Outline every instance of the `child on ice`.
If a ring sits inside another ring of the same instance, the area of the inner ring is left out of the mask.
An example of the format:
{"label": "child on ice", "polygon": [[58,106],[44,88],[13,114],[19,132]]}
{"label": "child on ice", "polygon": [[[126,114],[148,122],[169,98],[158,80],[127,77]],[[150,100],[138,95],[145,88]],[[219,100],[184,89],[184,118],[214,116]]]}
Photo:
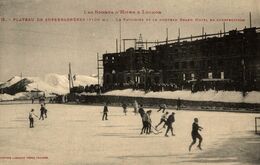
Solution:
{"label": "child on ice", "polygon": [[104,106],[102,120],[105,120],[103,119],[108,120],[107,117],[108,109],[107,104],[106,102]]}
{"label": "child on ice", "polygon": [[34,126],[34,116],[38,118],[38,116],[34,114],[34,109],[31,109],[30,113],[29,111],[29,121],[30,125],[29,128],[33,128]]}

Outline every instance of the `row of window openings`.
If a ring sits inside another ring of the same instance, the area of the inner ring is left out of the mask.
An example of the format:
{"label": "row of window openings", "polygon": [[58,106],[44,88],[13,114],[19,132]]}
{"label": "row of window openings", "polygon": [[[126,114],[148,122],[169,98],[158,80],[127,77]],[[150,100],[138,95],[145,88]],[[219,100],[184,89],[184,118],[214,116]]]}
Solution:
{"label": "row of window openings", "polygon": [[[213,73],[212,72],[208,72],[208,79],[213,79]],[[183,80],[185,81],[187,79],[186,76],[188,74],[183,73],[182,76]],[[195,74],[193,73],[191,73],[191,80],[195,80]],[[220,78],[223,79],[224,79],[224,72],[220,72]]]}
{"label": "row of window openings", "polygon": [[[195,62],[194,61],[190,61],[189,63],[189,67],[192,68],[196,67],[195,66]],[[187,68],[188,62],[182,62],[181,64],[182,68]],[[180,67],[179,63],[180,64],[181,63],[176,62],[174,65],[175,69],[179,69]],[[200,62],[201,67],[202,66],[206,66],[206,61],[202,61],[204,62]],[[221,61],[218,61],[218,65],[221,66],[223,66],[224,62],[223,64],[223,61],[219,60]],[[208,66],[212,66],[212,63],[213,62],[209,61],[207,62]]]}
{"label": "row of window openings", "polygon": [[[212,72],[208,72],[208,79],[213,79],[213,73]],[[220,72],[220,79],[224,79],[224,72]],[[191,80],[195,80],[195,74],[193,73],[191,73]],[[140,82],[140,77],[138,76],[136,76],[135,79],[136,82]],[[182,74],[183,77],[184,82],[186,79],[186,75],[184,72],[183,75]]]}

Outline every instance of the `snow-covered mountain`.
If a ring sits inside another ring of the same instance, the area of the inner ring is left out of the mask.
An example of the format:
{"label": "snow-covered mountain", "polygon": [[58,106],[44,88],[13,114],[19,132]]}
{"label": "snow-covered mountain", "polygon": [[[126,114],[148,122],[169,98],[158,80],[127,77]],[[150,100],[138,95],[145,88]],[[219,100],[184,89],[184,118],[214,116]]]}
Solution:
{"label": "snow-covered mountain", "polygon": [[6,82],[2,82],[0,83],[0,87],[1,89],[4,88],[8,87],[16,83],[22,79],[22,78],[18,76],[15,76],[13,77],[7,81]]}
{"label": "snow-covered mountain", "polygon": [[[11,94],[15,94],[21,92],[44,91],[42,92],[49,93],[64,94],[69,92],[69,83],[67,77],[67,75],[61,75],[53,73],[46,75],[42,77],[23,77],[23,78],[16,76],[7,81],[7,82],[0,84],[0,89],[5,91],[6,90],[11,91]],[[97,78],[96,78],[89,76],[82,75],[78,75],[77,74],[75,82],[74,80],[74,86],[84,86],[92,84],[97,84]]]}

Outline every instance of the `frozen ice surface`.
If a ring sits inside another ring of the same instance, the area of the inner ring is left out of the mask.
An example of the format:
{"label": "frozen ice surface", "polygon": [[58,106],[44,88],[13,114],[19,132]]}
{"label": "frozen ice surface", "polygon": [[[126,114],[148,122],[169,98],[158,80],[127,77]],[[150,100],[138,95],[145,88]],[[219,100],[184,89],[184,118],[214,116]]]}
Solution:
{"label": "frozen ice surface", "polygon": [[[141,121],[140,116],[132,114],[133,108],[128,108],[128,114],[125,116],[121,107],[109,107],[108,121],[101,121],[103,106],[71,105],[47,104],[48,114],[48,118],[43,121],[35,119],[35,128],[29,128],[28,115],[31,108],[35,108],[35,113],[39,116],[39,104],[20,104],[18,105],[0,105],[0,164],[3,165],[9,164],[13,165],[22,164],[28,165],[29,164],[57,165],[61,164],[70,165],[93,164],[128,164],[140,165],[147,164],[178,164],[182,165],[187,164],[208,164],[213,165],[218,164],[222,165],[231,164],[260,164],[260,137],[254,134],[254,117],[260,115],[254,114],[218,112],[182,111],[169,110],[175,112],[174,132],[176,136],[164,137],[165,129],[162,134],[140,135]],[[187,148],[191,142],[191,127],[194,117],[198,117],[200,125],[204,128],[201,134],[203,136],[202,151],[198,150],[195,144],[190,153]],[[152,117],[153,125],[156,125],[160,120],[161,112],[157,112],[153,108]],[[16,160],[15,157],[25,157],[25,159]],[[3,157],[12,157],[11,161]],[[47,157],[47,159],[37,158],[38,157]],[[29,159],[26,157],[32,157],[36,159]]]}

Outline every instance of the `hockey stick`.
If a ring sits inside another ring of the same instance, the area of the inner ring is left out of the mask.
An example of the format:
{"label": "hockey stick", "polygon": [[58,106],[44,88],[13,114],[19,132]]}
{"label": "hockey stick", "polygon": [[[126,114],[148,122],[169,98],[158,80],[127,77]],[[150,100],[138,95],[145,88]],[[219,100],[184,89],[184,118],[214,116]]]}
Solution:
{"label": "hockey stick", "polygon": [[163,127],[158,130],[157,128],[157,131],[161,131],[161,130],[166,128]]}
{"label": "hockey stick", "polygon": [[159,131],[155,129],[155,127],[151,125],[151,127],[155,130],[157,131],[155,132],[152,130],[150,131],[156,135],[162,133],[162,131]]}

